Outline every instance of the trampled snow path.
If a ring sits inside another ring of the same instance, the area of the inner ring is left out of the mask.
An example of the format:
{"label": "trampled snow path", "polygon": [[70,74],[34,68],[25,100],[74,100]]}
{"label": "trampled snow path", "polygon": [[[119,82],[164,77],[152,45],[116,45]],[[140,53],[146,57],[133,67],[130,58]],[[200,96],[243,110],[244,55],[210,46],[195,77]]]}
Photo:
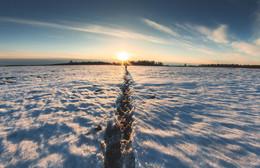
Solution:
{"label": "trampled snow path", "polygon": [[132,142],[133,120],[133,108],[131,104],[131,95],[130,86],[131,80],[129,77],[129,73],[126,69],[124,77],[124,84],[122,87],[122,95],[119,99],[119,104],[117,108],[117,117],[115,122],[112,126],[112,123],[109,123],[106,129],[105,134],[106,149],[104,167],[107,168],[118,168],[122,167],[133,168],[135,167],[135,160],[132,148]]}

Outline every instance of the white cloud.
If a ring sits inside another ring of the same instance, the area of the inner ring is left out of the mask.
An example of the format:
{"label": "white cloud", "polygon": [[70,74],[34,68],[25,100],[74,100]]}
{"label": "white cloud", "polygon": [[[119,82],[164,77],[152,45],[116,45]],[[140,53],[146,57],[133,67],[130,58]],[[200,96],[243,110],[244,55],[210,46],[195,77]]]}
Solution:
{"label": "white cloud", "polygon": [[229,41],[227,39],[227,25],[221,24],[223,25],[220,25],[217,29],[213,30],[207,28],[202,26],[198,26],[197,29],[201,34],[205,35],[208,39],[213,41],[217,43],[228,43]]}
{"label": "white cloud", "polygon": [[179,34],[168,27],[165,26],[157,23],[148,19],[144,19],[144,22],[148,24],[150,26],[160,31],[170,34],[174,36],[179,36]]}
{"label": "white cloud", "polygon": [[260,38],[256,40],[255,41],[254,43],[258,46],[260,47]]}
{"label": "white cloud", "polygon": [[6,22],[10,22],[24,24],[32,25],[37,26],[41,26],[54,28],[71,30],[76,31],[80,31],[84,32],[100,34],[113,36],[118,37],[134,39],[139,39],[155,43],[168,44],[168,42],[162,39],[155,37],[137,33],[129,31],[111,28],[103,26],[90,24],[83,26],[85,27],[79,26],[63,25],[61,24],[45,22],[28,20],[11,18],[0,18],[0,21]]}
{"label": "white cloud", "polygon": [[209,50],[201,48],[197,48],[197,51],[210,55],[214,55],[215,53]]}
{"label": "white cloud", "polygon": [[253,56],[258,56],[259,58],[260,54],[260,38],[256,40],[252,43],[242,42],[235,42],[231,43],[231,46],[237,50],[237,51],[245,53]]}

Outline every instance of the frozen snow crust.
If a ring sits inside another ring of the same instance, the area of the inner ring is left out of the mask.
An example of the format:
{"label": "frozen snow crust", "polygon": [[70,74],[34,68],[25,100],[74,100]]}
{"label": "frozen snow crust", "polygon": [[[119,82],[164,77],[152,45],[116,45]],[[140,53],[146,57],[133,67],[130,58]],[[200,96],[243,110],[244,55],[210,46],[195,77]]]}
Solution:
{"label": "frozen snow crust", "polygon": [[260,167],[260,161],[260,70],[216,68],[162,67],[129,67],[129,71],[134,79],[134,90],[132,96],[133,101],[132,103],[135,108],[135,129],[133,149],[135,150],[136,167],[228,167]]}
{"label": "frozen snow crust", "polygon": [[[105,165],[106,150],[111,139],[106,141],[107,127],[119,124],[126,126],[120,128],[124,130],[129,129],[124,118],[131,116],[131,135],[126,132],[119,135],[125,146],[121,146],[120,150],[126,152],[121,155],[127,157],[121,162],[121,166],[150,167],[260,167],[260,161],[260,70],[247,69],[207,68],[196,68],[150,67],[132,66],[128,67],[129,73],[127,79],[131,79],[131,85],[129,89],[131,97],[124,95],[126,84],[124,67],[116,66],[43,66],[41,67],[0,67],[0,167],[110,167]],[[123,102],[132,102],[121,107],[130,107],[130,110],[119,110]],[[132,162],[134,157],[135,163],[129,164],[128,160]]]}
{"label": "frozen snow crust", "polygon": [[[0,85],[0,167],[80,167],[103,167],[103,156],[101,142],[104,138],[104,131],[109,121],[114,119],[115,112],[117,107],[117,100],[120,95],[123,82],[124,70],[119,66],[44,66],[40,67],[0,67],[0,76],[3,84],[5,80],[13,82]],[[101,126],[103,130],[96,130],[97,126]],[[14,77],[9,79],[4,79],[7,77]]]}

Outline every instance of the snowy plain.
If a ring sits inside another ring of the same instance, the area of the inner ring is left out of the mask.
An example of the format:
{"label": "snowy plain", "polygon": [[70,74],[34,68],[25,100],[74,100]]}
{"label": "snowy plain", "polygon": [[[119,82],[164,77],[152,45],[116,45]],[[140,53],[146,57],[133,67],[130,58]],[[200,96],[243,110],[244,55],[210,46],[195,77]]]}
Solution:
{"label": "snowy plain", "polygon": [[103,130],[106,126],[108,121],[114,118],[116,106],[116,102],[120,93],[120,87],[122,84],[124,72],[121,67],[117,66],[44,66],[40,67],[0,67],[1,86],[0,93],[1,94],[0,103],[0,167],[100,167],[104,164],[100,144],[103,139],[103,131],[98,132],[94,131],[95,127],[102,126]]}
{"label": "snowy plain", "polygon": [[[260,167],[260,71],[253,69],[201,68],[177,67],[153,67],[131,66],[127,68],[132,80],[131,93],[135,116],[133,140],[133,148],[135,156],[136,167]],[[124,68],[119,66],[49,66],[35,67],[25,66],[27,67],[0,67],[0,167],[103,167],[104,157],[102,150],[101,143],[104,139],[104,132],[108,122],[114,120],[121,88],[123,84]],[[95,131],[96,126],[102,126],[102,131]]]}
{"label": "snowy plain", "polygon": [[135,107],[135,124],[134,147],[136,160],[138,167],[236,167],[260,167],[260,161],[260,71],[251,69],[204,68],[181,67],[177,68],[157,67],[159,68],[147,67],[128,67],[134,80],[133,103]]}

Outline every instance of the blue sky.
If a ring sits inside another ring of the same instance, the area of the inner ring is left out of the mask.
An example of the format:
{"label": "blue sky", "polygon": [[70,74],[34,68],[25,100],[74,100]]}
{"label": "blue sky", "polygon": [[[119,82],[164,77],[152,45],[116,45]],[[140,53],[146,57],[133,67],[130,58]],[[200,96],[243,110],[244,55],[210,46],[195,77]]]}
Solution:
{"label": "blue sky", "polygon": [[130,54],[130,59],[135,60],[145,59],[173,63],[188,63],[192,64],[201,63],[227,63],[250,64],[260,64],[260,1],[256,0],[168,0],[161,1],[149,0],[130,0],[132,1],[118,0],[113,1],[105,0],[30,0],[1,0],[0,5],[0,58],[5,59],[80,59],[113,61],[117,60],[116,52],[125,51]]}

